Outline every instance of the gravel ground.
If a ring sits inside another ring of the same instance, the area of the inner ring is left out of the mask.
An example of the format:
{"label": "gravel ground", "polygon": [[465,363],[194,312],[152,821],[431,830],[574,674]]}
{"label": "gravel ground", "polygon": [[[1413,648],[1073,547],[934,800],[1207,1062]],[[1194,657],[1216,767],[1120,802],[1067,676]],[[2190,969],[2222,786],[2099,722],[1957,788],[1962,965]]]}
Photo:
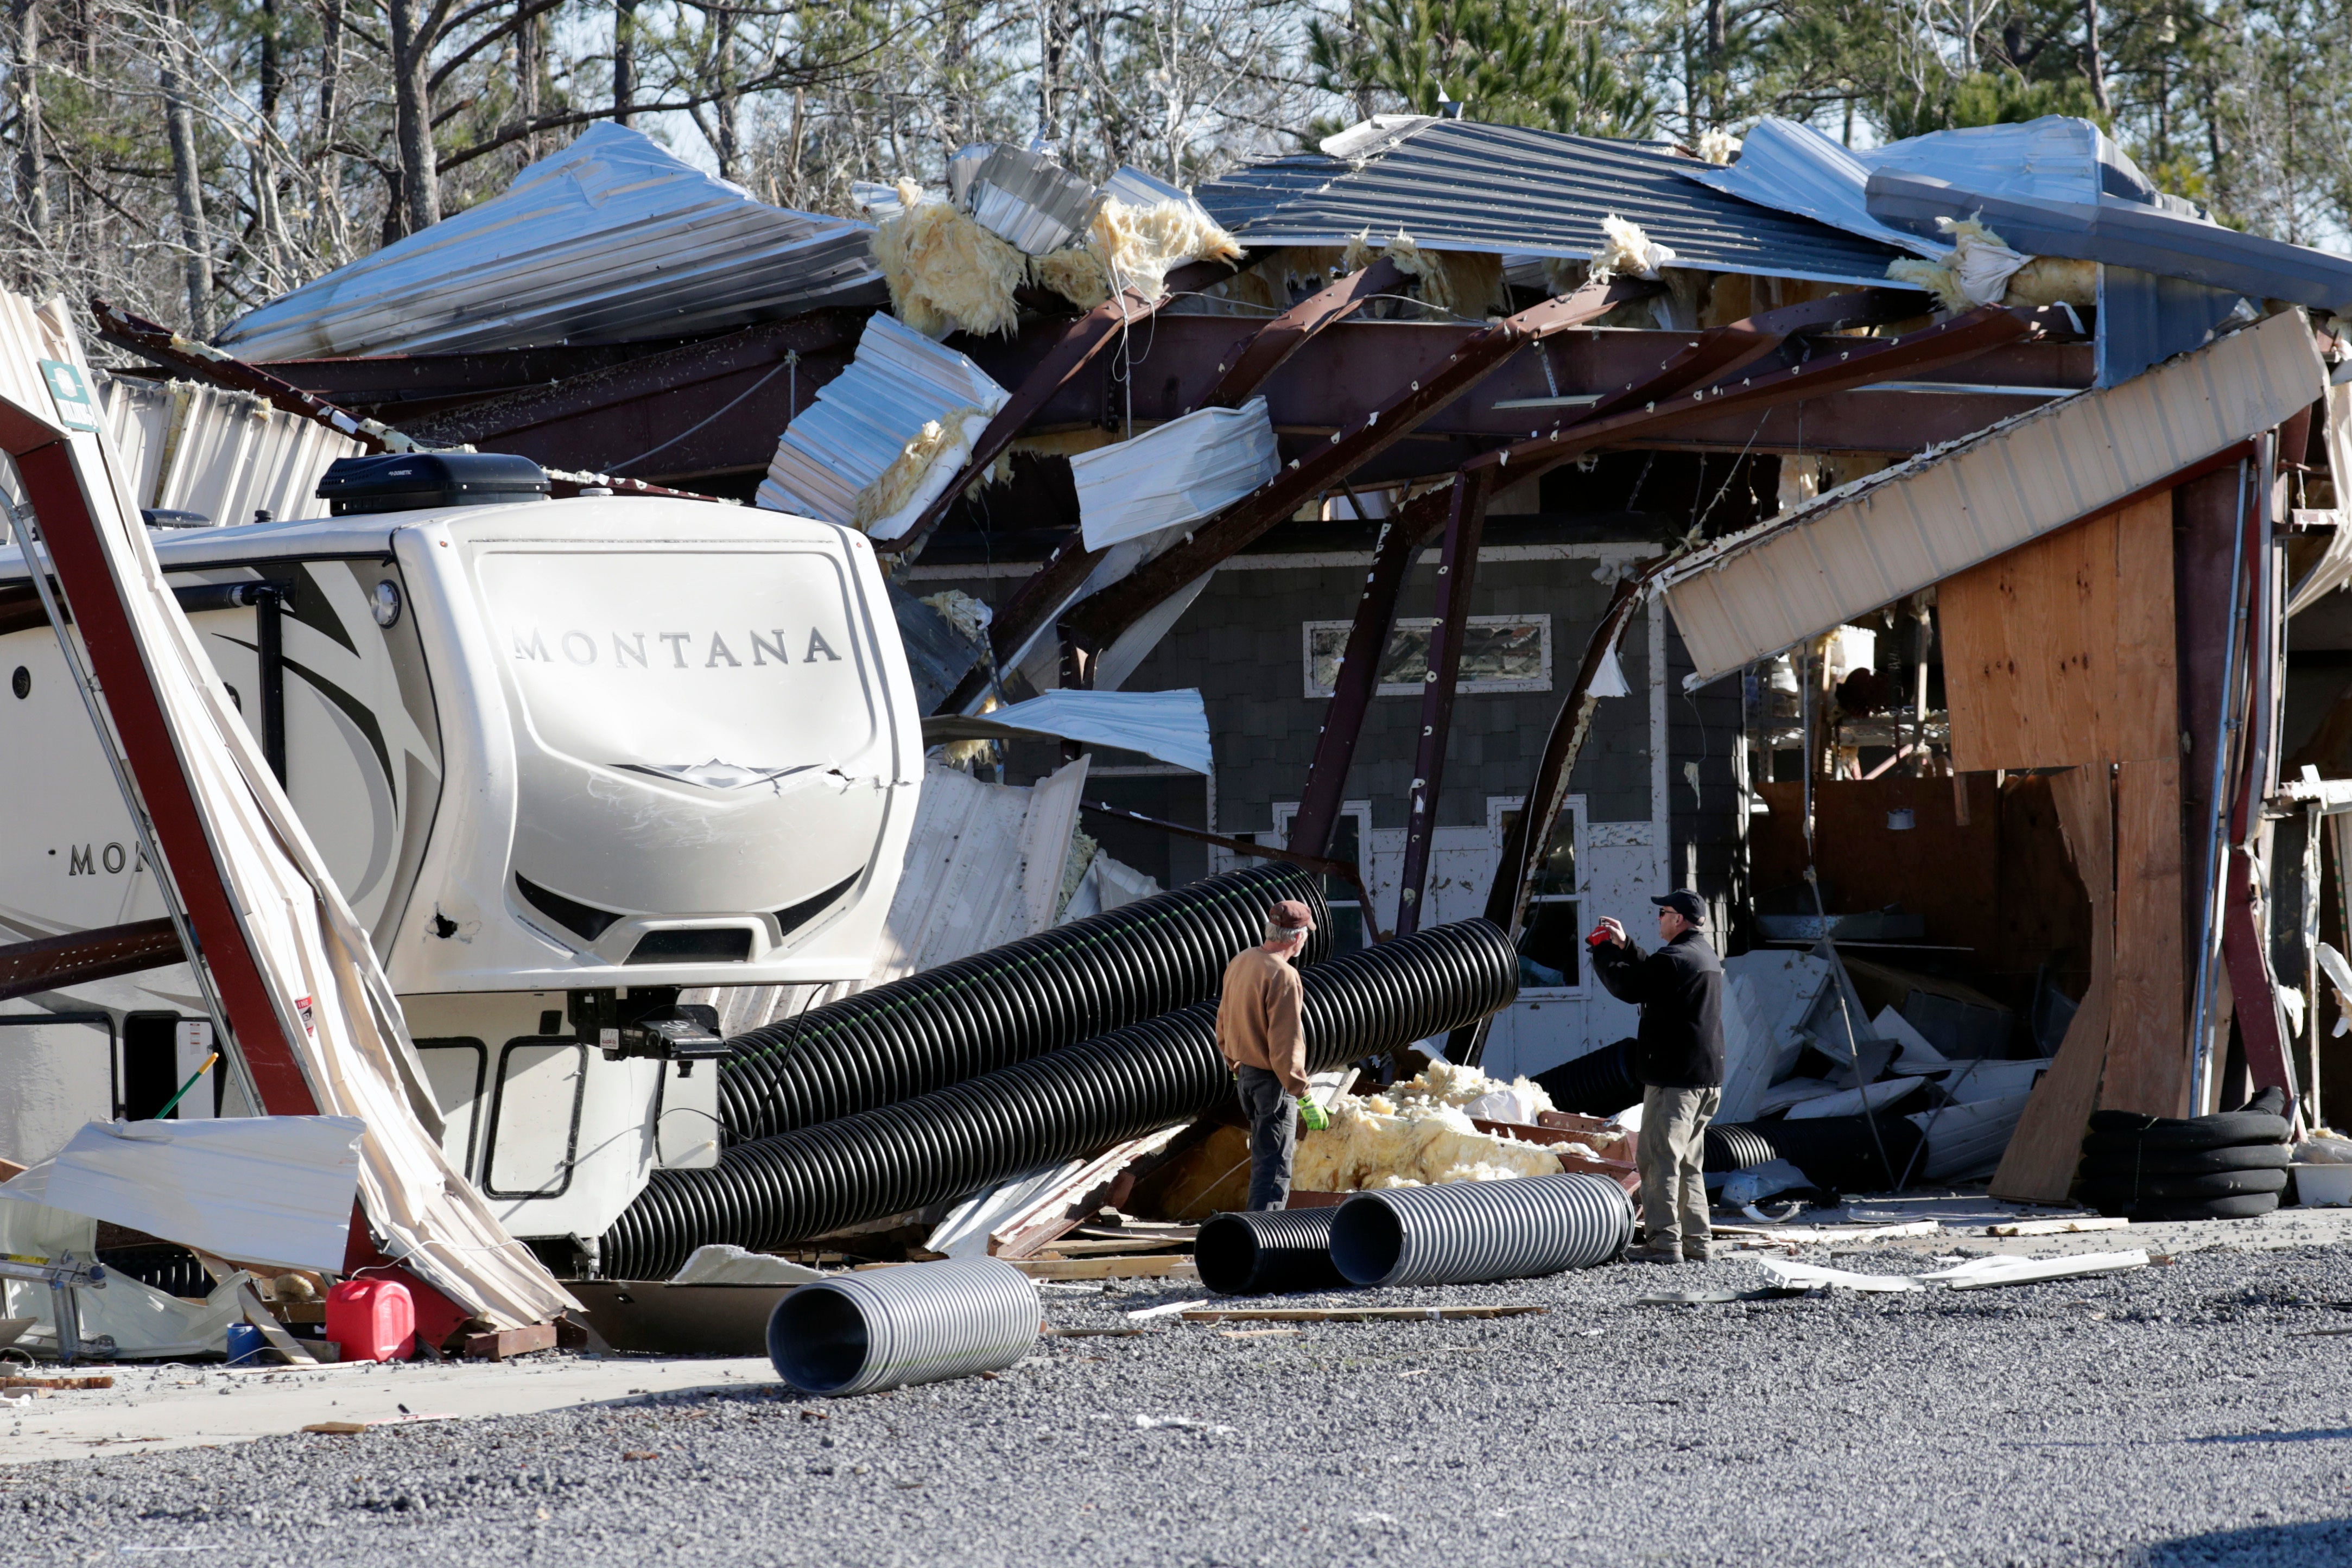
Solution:
{"label": "gravel ground", "polygon": [[[529,1416],[0,1470],[0,1515],[17,1564],[184,1552],[218,1564],[730,1563],[1185,1564],[1635,1563],[1666,1564],[2303,1564],[2351,1562],[2352,1249],[2200,1254],[2122,1276],[1977,1291],[1827,1296],[1692,1307],[1636,1305],[1643,1290],[1759,1287],[1763,1271],[1738,1260],[1674,1270],[1627,1266],[1498,1286],[1357,1293],[1350,1303],[1541,1302],[1548,1314],[1484,1322],[1308,1325],[1297,1333],[1240,1338],[1160,1319],[1140,1337],[1055,1337],[1002,1376],[828,1403],[740,1386]],[[1109,1327],[1168,1295],[1139,1281],[1133,1289],[1045,1291],[1056,1327]],[[1917,1270],[1917,1256],[1885,1252],[1836,1260],[1861,1271]]]}

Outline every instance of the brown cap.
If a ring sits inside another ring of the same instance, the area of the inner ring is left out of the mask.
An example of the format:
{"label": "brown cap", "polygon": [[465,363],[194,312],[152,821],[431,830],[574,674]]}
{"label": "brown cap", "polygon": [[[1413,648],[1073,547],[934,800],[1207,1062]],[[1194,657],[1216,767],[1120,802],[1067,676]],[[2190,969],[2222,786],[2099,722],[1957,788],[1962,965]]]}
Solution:
{"label": "brown cap", "polygon": [[1290,931],[1313,930],[1314,923],[1308,908],[1302,901],[1286,900],[1276,903],[1269,912],[1269,925],[1278,928]]}

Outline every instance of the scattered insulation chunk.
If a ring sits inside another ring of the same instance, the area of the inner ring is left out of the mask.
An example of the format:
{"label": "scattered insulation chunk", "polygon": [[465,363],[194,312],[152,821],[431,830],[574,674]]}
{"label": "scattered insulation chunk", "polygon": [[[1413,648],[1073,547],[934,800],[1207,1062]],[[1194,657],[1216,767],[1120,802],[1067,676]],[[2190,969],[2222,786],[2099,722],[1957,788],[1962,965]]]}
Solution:
{"label": "scattered insulation chunk", "polygon": [[1477,319],[1509,309],[1502,256],[1486,252],[1424,251],[1402,229],[1383,245],[1374,246],[1368,229],[1359,235],[1343,249],[1338,269],[1341,276],[1349,275],[1385,256],[1402,272],[1419,280],[1419,294],[1423,308],[1433,315]]}
{"label": "scattered insulation chunk", "polygon": [[1370,1100],[1341,1099],[1331,1107],[1329,1129],[1305,1134],[1299,1144],[1294,1179],[1298,1188],[1315,1191],[1351,1191],[1559,1174],[1560,1163],[1549,1147],[1509,1140],[1477,1130],[1465,1113],[1448,1106],[1424,1105],[1402,1113],[1381,1113],[1385,1102],[1376,1096]]}
{"label": "scattered insulation chunk", "polygon": [[1541,1089],[1525,1078],[1507,1085],[1485,1077],[1475,1069],[1441,1061],[1382,1095],[1339,1099],[1330,1107],[1331,1127],[1301,1137],[1295,1173],[1296,1186],[1306,1191],[1351,1191],[1559,1174],[1559,1151],[1577,1152],[1575,1145],[1539,1145],[1478,1130],[1470,1119],[1500,1094],[1535,1113],[1553,1108]]}
{"label": "scattered insulation chunk", "polygon": [[1930,292],[1947,313],[1955,314],[1983,305],[2032,306],[2096,303],[2096,264],[2069,258],[2030,256],[2018,252],[1979,219],[1937,218],[1937,227],[1953,237],[1953,249],[1939,261],[1906,258],[1889,263],[1888,278]]}
{"label": "scattered insulation chunk", "polygon": [[1158,300],[1165,291],[1166,276],[1176,267],[1194,261],[1239,258],[1239,243],[1180,191],[1173,197],[1136,205],[1116,194],[1107,195],[1092,219],[1084,243],[1037,258],[1031,265],[1035,280],[1087,309],[1109,299],[1114,280],[1119,288],[1132,288],[1148,300]]}
{"label": "scattered insulation chunk", "polygon": [[1009,394],[965,357],[944,349],[886,314],[869,317],[851,366],[825,386],[783,433],[757,500],[760,506],[860,527],[877,538],[896,538],[939,490],[952,481],[986,420],[1003,405]]}
{"label": "scattered insulation chunk", "polygon": [[1612,214],[1604,217],[1601,225],[1605,239],[1601,250],[1592,259],[1587,276],[1593,282],[1621,276],[1656,279],[1661,270],[1675,264],[1677,256],[1670,246],[1650,240],[1639,225]]}
{"label": "scattered insulation chunk", "polygon": [[873,240],[873,257],[888,287],[893,310],[899,319],[927,338],[940,339],[957,329],[981,336],[1012,332],[1019,316],[1013,292],[1025,281],[1028,263],[1021,252],[952,204],[925,196],[910,180],[898,183],[899,209],[878,223]]}

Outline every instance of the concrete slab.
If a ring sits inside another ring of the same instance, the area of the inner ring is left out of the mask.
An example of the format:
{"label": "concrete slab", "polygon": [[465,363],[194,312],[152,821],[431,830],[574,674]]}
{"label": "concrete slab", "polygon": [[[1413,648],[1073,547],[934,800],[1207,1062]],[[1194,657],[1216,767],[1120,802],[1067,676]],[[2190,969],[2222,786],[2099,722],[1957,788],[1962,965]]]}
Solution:
{"label": "concrete slab", "polygon": [[[295,1433],[314,1422],[518,1416],[653,1396],[779,1383],[767,1359],[577,1355],[559,1353],[499,1364],[355,1364],[302,1371],[177,1364],[77,1368],[76,1372],[105,1371],[116,1379],[112,1389],[46,1393],[26,1401],[0,1397],[0,1465],[238,1443]],[[362,1437],[316,1437],[322,1443],[365,1442]]]}

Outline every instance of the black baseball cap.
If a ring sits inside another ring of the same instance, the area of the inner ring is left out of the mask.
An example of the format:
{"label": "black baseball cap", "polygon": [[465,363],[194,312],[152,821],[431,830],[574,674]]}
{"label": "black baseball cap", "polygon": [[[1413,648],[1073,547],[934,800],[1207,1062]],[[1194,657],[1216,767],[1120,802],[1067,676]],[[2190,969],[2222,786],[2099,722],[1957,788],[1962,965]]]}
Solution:
{"label": "black baseball cap", "polygon": [[1661,907],[1673,910],[1694,926],[1704,926],[1706,923],[1706,906],[1696,893],[1687,889],[1676,889],[1665,894],[1653,897],[1650,902]]}

